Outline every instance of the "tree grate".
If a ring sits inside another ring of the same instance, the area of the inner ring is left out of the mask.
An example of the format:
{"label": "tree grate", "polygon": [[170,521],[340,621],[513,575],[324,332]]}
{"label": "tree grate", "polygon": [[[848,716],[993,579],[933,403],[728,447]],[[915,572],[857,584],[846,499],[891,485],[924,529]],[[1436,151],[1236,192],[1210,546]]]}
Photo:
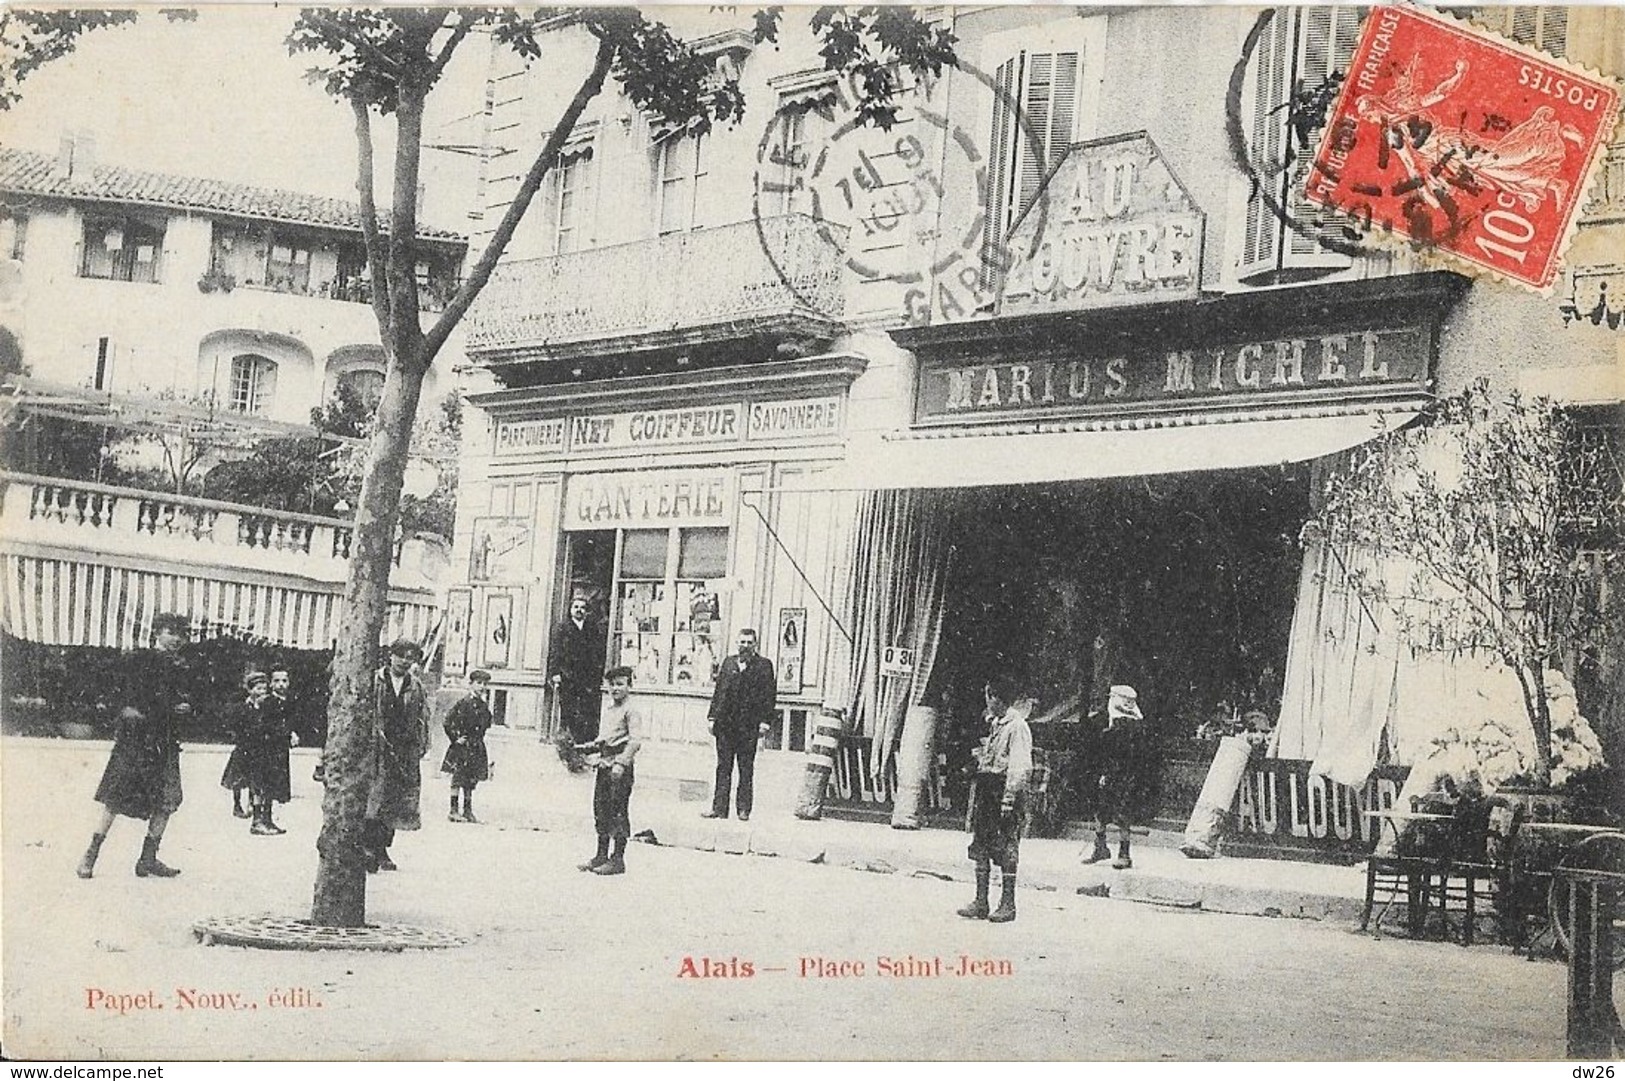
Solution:
{"label": "tree grate", "polygon": [[225,945],[269,949],[306,950],[362,950],[396,952],[412,949],[444,949],[467,945],[470,938],[443,930],[393,923],[368,924],[360,927],[331,927],[312,924],[309,920],[273,915],[211,917],[198,921],[192,927],[193,936],[204,946]]}

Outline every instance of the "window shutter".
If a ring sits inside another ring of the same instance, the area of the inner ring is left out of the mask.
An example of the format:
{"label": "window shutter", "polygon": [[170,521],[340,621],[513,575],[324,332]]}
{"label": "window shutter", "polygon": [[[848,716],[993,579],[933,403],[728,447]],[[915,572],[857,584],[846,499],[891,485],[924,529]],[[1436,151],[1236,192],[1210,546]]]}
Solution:
{"label": "window shutter", "polygon": [[997,252],[1005,234],[1005,222],[1010,200],[1011,159],[1014,148],[1013,131],[1015,118],[1007,103],[1013,99],[1018,60],[1013,58],[999,65],[995,74],[996,93],[993,108],[992,127],[989,143],[990,148],[988,202],[984,231],[987,256],[984,260],[984,274],[991,276],[992,272],[988,265]]}
{"label": "window shutter", "polygon": [[1278,198],[1281,185],[1278,170],[1284,154],[1285,126],[1276,108],[1288,95],[1288,49],[1291,39],[1291,22],[1286,10],[1278,8],[1257,42],[1252,62],[1249,140],[1252,167],[1258,186],[1248,191],[1244,216],[1238,274],[1242,280],[1278,271],[1283,224],[1260,195],[1262,188]]}
{"label": "window shutter", "polygon": [[[1317,88],[1335,71],[1348,72],[1365,9],[1348,7],[1314,6],[1294,9],[1281,8],[1262,34],[1253,56],[1252,97],[1250,114],[1252,159],[1260,184],[1294,219],[1311,227],[1311,232],[1337,220],[1334,212],[1309,203],[1302,195],[1322,128],[1310,131],[1307,145],[1296,145],[1296,135],[1290,132],[1287,106],[1296,87]],[[1327,250],[1282,222],[1258,192],[1249,192],[1244,215],[1237,274],[1242,280],[1284,277],[1300,272],[1327,272],[1352,265],[1350,257]],[[1292,160],[1289,168],[1281,169],[1290,149]]]}
{"label": "window shutter", "polygon": [[277,363],[267,360],[260,361],[256,391],[254,395],[253,411],[257,414],[266,415],[270,413],[277,386]]}
{"label": "window shutter", "polygon": [[[1363,11],[1357,8],[1336,6],[1312,6],[1299,9],[1299,52],[1295,84],[1309,89],[1319,86],[1334,72],[1348,73],[1357,43]],[[1310,133],[1307,146],[1293,146],[1295,159],[1288,175],[1287,204],[1296,220],[1312,225],[1314,231],[1335,223],[1335,212],[1308,202],[1303,196],[1312,160],[1324,128],[1319,126]],[[1289,229],[1285,231],[1286,261],[1294,268],[1322,267],[1339,268],[1351,265],[1351,257],[1326,250],[1310,237]]]}

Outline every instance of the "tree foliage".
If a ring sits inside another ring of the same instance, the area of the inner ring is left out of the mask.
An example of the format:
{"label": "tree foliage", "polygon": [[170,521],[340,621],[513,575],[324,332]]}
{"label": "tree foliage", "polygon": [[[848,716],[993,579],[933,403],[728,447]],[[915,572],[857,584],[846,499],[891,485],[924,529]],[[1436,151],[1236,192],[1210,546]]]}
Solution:
{"label": "tree foliage", "polygon": [[1383,614],[1410,647],[1432,652],[1476,653],[1497,657],[1518,676],[1535,741],[1540,777],[1550,776],[1552,739],[1547,673],[1561,662],[1592,650],[1622,616],[1621,605],[1600,603],[1610,578],[1617,596],[1621,569],[1618,545],[1598,530],[1621,519],[1619,475],[1608,448],[1584,435],[1570,416],[1548,399],[1495,398],[1483,382],[1435,404],[1429,423],[1404,430],[1357,450],[1347,468],[1329,477],[1323,505],[1306,530],[1340,551],[1367,553],[1378,558],[1350,562],[1347,579],[1371,611]]}

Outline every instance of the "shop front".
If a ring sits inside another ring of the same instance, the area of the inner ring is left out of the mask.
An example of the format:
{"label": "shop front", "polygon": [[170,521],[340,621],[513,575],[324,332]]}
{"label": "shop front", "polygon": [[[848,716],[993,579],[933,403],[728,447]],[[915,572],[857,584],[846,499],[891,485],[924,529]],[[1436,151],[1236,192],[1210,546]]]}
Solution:
{"label": "shop front", "polygon": [[[1011,675],[1036,702],[1032,715],[1040,756],[1039,829],[1058,831],[1089,807],[1082,784],[1088,716],[1114,683],[1133,684],[1157,735],[1162,777],[1147,789],[1143,819],[1182,828],[1219,731],[1272,728],[1280,710],[1304,565],[1298,536],[1313,507],[1319,476],[1343,451],[1414,421],[1431,391],[1442,323],[1465,283],[1451,274],[1421,274],[1226,296],[1194,296],[1091,309],[1081,301],[1038,312],[1024,296],[1021,314],[901,331],[896,337],[916,357],[907,424],[855,436],[831,481],[865,489],[865,512],[889,520],[874,533],[905,563],[934,537],[935,567],[908,572],[911,583],[936,583],[901,614],[876,591],[854,590],[854,670],[849,742],[870,760],[869,802],[886,801],[895,751],[907,723],[934,716],[938,805],[956,806],[958,770],[982,729],[980,688],[995,674]],[[1256,849],[1358,850],[1373,841],[1363,811],[1392,803],[1395,777],[1374,777],[1366,787],[1322,784],[1303,761],[1270,760],[1238,814]],[[890,645],[909,648],[914,664],[907,676],[883,673],[875,659]]]}
{"label": "shop front", "polygon": [[779,675],[781,724],[769,744],[800,751],[819,698],[823,655],[831,627],[819,602],[831,564],[827,499],[780,500],[783,486],[823,470],[840,454],[848,388],[866,364],[858,355],[829,355],[760,365],[492,392],[469,398],[488,420],[489,453],[467,457],[466,489],[487,513],[469,515],[467,586],[452,598],[454,637],[448,645],[447,674],[458,675],[478,665],[492,671],[495,697],[508,724],[550,732],[557,723],[547,686],[553,637],[575,598],[585,599],[588,623],[607,664],[629,666],[655,740],[703,742],[715,667],[732,649],[739,628],[756,627]]}

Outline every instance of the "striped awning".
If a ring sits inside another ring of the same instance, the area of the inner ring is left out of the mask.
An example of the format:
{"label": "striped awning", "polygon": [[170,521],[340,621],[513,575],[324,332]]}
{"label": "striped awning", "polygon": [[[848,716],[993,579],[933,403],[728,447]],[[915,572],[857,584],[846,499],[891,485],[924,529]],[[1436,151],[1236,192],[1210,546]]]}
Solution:
{"label": "striped awning", "polygon": [[[249,637],[282,646],[316,650],[332,648],[336,639],[342,598],[340,592],[243,581],[231,582],[185,574],[132,569],[74,560],[0,553],[0,625],[15,638],[46,645],[139,648],[150,646],[154,616],[164,612],[185,615],[195,637]],[[422,642],[436,624],[438,606],[428,600],[391,599],[386,619],[385,640],[403,636]]]}

